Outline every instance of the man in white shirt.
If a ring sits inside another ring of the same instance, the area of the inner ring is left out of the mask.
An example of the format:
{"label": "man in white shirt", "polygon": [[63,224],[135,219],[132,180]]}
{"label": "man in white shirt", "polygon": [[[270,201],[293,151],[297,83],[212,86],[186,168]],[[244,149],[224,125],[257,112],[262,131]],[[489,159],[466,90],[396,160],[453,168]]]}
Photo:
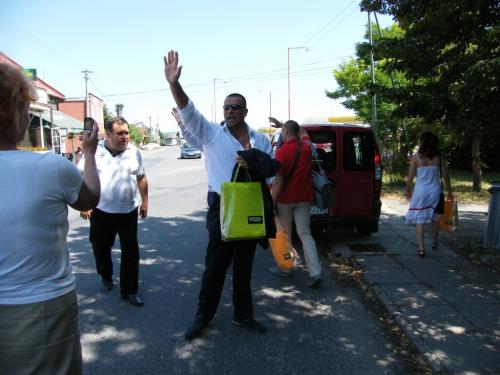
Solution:
{"label": "man in white shirt", "polygon": [[264,333],[267,328],[253,318],[252,294],[250,285],[253,260],[257,242],[253,240],[223,242],[221,238],[220,223],[220,188],[222,183],[231,180],[233,168],[236,162],[243,168],[248,168],[247,162],[238,155],[237,151],[254,148],[271,155],[271,146],[267,137],[250,128],[244,121],[248,112],[245,98],[239,94],[229,94],[224,101],[224,125],[209,122],[196,109],[179,83],[181,68],[178,64],[178,55],[176,51],[170,51],[165,59],[165,76],[182,118],[182,122],[191,135],[202,144],[205,155],[205,163],[208,179],[208,194],[207,199],[209,207],[206,223],[209,239],[205,261],[205,270],[199,295],[199,303],[195,319],[185,332],[185,340],[191,340],[201,335],[216,312],[223,288],[227,268],[233,261],[233,298],[234,310],[232,323],[256,333]]}
{"label": "man in white shirt", "polygon": [[[143,306],[143,301],[138,294],[139,250],[137,236],[137,227],[138,215],[146,219],[148,210],[148,184],[139,150],[129,142],[129,133],[127,120],[121,117],[110,119],[105,125],[106,139],[99,142],[95,156],[101,184],[101,196],[96,209],[82,212],[81,216],[85,219],[90,218],[90,233],[89,238],[92,244],[96,265],[97,272],[101,277],[103,285],[109,290],[113,290],[113,268],[111,252],[117,233],[120,239],[121,249],[120,284],[121,296],[135,306]],[[82,169],[85,162],[84,157],[78,166]],[[139,200],[138,191],[141,199]]]}

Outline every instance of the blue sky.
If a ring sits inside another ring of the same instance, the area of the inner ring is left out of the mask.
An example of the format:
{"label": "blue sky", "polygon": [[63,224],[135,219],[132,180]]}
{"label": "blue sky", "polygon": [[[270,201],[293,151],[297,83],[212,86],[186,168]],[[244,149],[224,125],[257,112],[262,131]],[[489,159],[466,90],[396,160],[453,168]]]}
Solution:
{"label": "blue sky", "polygon": [[[254,128],[267,127],[270,108],[273,116],[283,120],[288,119],[288,48],[306,46],[310,49],[290,49],[291,117],[299,121],[308,116],[332,116],[349,114],[340,104],[326,97],[324,92],[337,87],[331,71],[353,56],[355,43],[362,41],[368,15],[359,11],[359,0],[299,0],[209,1],[193,0],[131,1],[104,0],[70,1],[0,0],[0,50],[26,68],[36,68],[39,76],[69,98],[85,96],[85,86],[82,70],[91,70],[89,91],[102,98],[111,110],[117,102],[124,104],[124,116],[130,121],[158,124],[162,130],[175,130],[176,126],[170,112],[173,102],[163,75],[163,57],[170,48],[178,50],[183,68],[181,82],[191,98],[208,119],[214,119],[214,78],[216,121],[222,121],[222,107],[224,96],[237,91],[247,97],[249,111],[247,122]],[[392,19],[378,15],[382,27],[390,25]]]}

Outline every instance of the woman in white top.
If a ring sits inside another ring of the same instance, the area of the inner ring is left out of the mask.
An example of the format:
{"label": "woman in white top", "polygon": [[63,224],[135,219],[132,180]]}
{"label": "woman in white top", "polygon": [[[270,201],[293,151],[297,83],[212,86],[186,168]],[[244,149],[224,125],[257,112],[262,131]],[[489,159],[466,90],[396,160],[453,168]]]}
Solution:
{"label": "woman in white top", "polygon": [[83,136],[83,151],[87,160],[83,177],[74,165],[63,157],[50,153],[38,153],[18,150],[17,145],[24,140],[29,123],[29,106],[36,96],[32,83],[15,67],[0,63],[0,164],[2,168],[0,184],[0,361],[2,374],[80,374],[82,370],[81,347],[79,339],[78,308],[75,290],[75,278],[72,273],[67,247],[68,217],[68,205],[78,210],[87,210],[96,206],[100,196],[100,185],[94,157],[97,144],[97,125]]}
{"label": "woman in white top", "polygon": [[[442,201],[440,203],[440,197],[442,190],[440,181],[442,176],[448,192],[448,197],[452,199],[451,185],[447,168],[441,157],[441,152],[439,146],[439,140],[436,135],[428,131],[421,132],[419,140],[419,148],[416,154],[411,158],[406,188],[407,198],[411,199],[405,221],[409,224],[416,224],[416,231],[419,249],[417,254],[421,257],[425,257],[424,238],[424,224],[432,221],[431,237],[432,235],[432,248],[436,250],[438,238],[440,217],[443,212]],[[412,185],[416,175],[416,183],[412,192]]]}

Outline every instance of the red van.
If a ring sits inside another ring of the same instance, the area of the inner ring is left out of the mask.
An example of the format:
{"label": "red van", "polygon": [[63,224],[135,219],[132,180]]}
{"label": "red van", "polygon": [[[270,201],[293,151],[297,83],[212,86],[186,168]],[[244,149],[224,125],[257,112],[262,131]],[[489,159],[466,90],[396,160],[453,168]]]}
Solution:
{"label": "red van", "polygon": [[326,173],[333,186],[332,191],[331,207],[322,210],[313,205],[311,212],[311,225],[327,228],[333,226],[356,227],[359,233],[366,234],[377,232],[381,208],[381,191],[382,173],[381,158],[374,134],[370,126],[341,123],[320,123],[302,124],[301,127],[306,130],[317,150],[317,160]]}

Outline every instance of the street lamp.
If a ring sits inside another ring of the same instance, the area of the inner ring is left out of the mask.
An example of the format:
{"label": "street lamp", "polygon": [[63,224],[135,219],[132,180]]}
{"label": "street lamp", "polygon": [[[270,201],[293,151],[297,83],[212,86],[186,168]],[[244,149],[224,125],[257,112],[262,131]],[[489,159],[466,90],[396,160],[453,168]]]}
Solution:
{"label": "street lamp", "polygon": [[217,108],[216,105],[216,81],[220,81],[224,83],[228,83],[224,80],[219,78],[215,78],[214,76],[213,81],[213,100],[214,104],[213,115],[214,122],[217,122],[216,117]]}
{"label": "street lamp", "polygon": [[89,77],[89,73],[93,73],[93,71],[87,70],[87,69],[80,72],[83,73],[84,73],[85,85],[85,102],[84,113],[84,117],[88,117],[90,115],[89,106],[88,84]]}
{"label": "street lamp", "polygon": [[309,52],[309,48],[305,46],[300,46],[298,47],[288,47],[288,118],[290,121],[291,117],[291,113],[290,94],[290,50],[297,49],[304,49]]}

